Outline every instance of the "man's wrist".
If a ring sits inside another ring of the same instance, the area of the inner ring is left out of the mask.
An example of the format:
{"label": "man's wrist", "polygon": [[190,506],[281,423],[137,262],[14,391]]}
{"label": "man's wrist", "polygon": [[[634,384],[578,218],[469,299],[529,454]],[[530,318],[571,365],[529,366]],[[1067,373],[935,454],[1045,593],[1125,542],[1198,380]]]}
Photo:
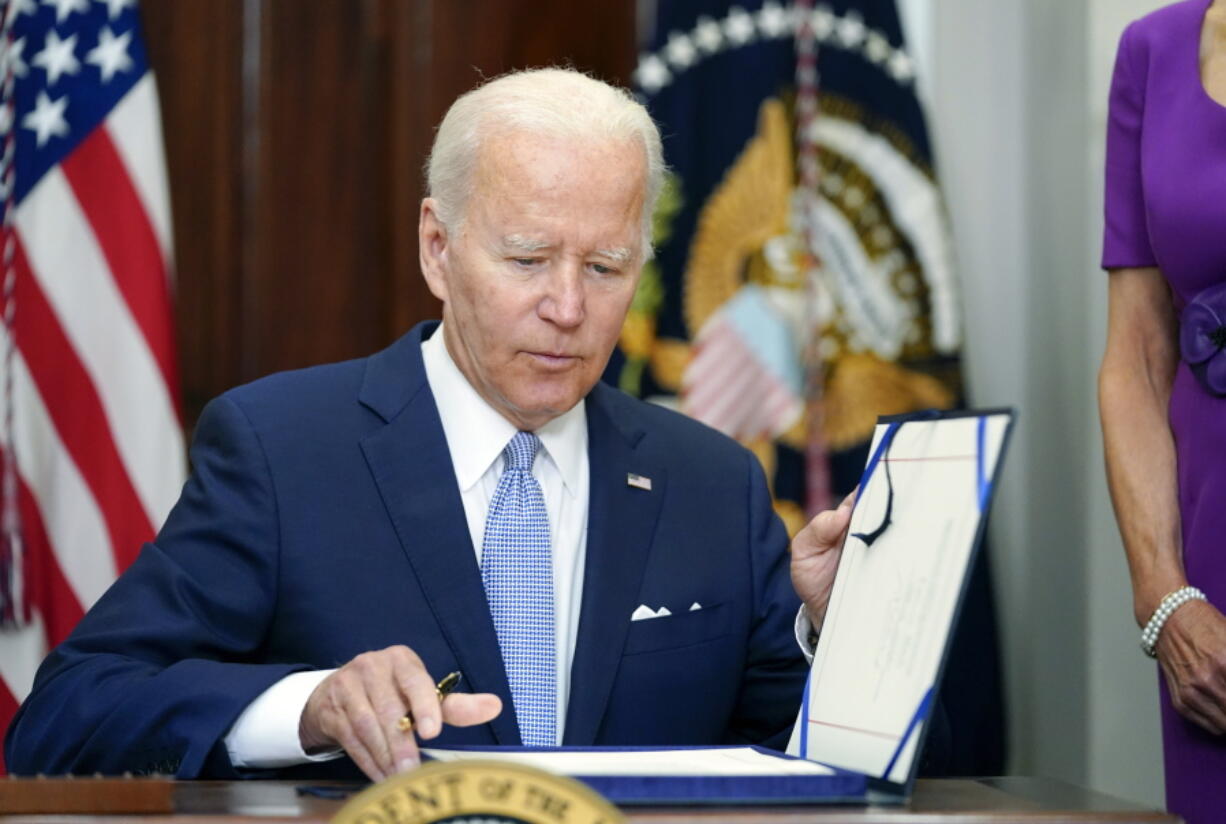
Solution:
{"label": "man's wrist", "polygon": [[794,633],[798,644],[807,662],[812,663],[820,633],[814,626],[810,618],[807,606],[802,603],[798,611],[794,626]]}
{"label": "man's wrist", "polygon": [[244,709],[225,737],[225,742],[232,764],[237,768],[258,769],[277,768],[315,761],[331,760],[343,753],[339,748],[320,752],[307,752],[302,745],[300,729],[302,716],[309,698],[315,689],[332,670],[297,672],[285,677],[271,686]]}

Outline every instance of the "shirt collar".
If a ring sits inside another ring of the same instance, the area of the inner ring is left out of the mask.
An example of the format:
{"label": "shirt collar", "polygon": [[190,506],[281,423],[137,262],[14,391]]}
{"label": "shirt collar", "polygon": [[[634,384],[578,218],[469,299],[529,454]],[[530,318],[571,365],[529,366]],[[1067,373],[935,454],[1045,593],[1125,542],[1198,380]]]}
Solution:
{"label": "shirt collar", "polygon": [[[431,336],[420,345],[427,379],[438,409],[461,492],[473,487],[497,460],[518,429],[482,398],[455,364],[444,341],[443,327],[441,323]],[[580,474],[587,450],[586,401],[582,398],[574,407],[535,430],[545,452],[557,467],[567,491],[572,497],[578,493]]]}

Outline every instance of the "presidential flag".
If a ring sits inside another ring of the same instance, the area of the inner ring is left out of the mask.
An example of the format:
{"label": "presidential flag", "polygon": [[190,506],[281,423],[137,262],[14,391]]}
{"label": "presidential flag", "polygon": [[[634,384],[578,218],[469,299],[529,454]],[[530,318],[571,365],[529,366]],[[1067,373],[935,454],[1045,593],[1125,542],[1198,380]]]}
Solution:
{"label": "presidential flag", "polygon": [[0,552],[0,724],[6,726],[30,688],[36,668],[49,647],[62,639],[162,524],[183,484],[185,463],[172,318],[171,227],[157,95],[142,40],[136,0],[7,0],[3,12],[0,186],[4,197],[0,419],[3,543]]}
{"label": "presidential flag", "polygon": [[[771,486],[776,510],[792,533],[852,489],[860,476],[877,416],[956,406],[962,401],[960,301],[948,223],[916,83],[916,68],[893,0],[657,0],[634,76],[637,91],[662,129],[669,178],[653,225],[657,257],[647,264],[606,378],[629,392],[679,409],[740,441],[759,457]],[[976,573],[945,693],[956,697],[957,725],[969,732],[969,755],[951,770],[992,774],[1003,766],[1003,731],[993,613],[985,571]]]}

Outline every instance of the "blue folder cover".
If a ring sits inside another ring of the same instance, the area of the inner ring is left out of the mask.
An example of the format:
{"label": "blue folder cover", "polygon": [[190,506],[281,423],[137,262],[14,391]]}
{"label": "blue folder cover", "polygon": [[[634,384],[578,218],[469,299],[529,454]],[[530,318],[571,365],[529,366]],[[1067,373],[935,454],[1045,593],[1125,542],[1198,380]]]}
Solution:
{"label": "blue folder cover", "polygon": [[[702,805],[833,803],[863,803],[867,793],[867,778],[861,774],[831,768],[834,772],[828,775],[729,776],[725,775],[702,776],[680,775],[585,776],[574,774],[569,776],[586,784],[612,802],[621,805]],[[673,751],[725,749],[744,749],[744,746],[712,747],[571,747],[533,748],[491,746],[458,746],[447,748],[452,751],[502,753],[510,751],[542,752],[645,751]],[[800,760],[793,756],[752,745],[756,752],[783,760]]]}

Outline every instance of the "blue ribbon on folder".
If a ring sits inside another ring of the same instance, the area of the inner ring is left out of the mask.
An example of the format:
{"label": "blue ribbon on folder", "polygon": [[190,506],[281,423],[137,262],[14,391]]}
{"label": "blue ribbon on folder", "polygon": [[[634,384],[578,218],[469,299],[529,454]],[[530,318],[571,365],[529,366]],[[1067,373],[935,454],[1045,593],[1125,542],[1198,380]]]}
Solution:
{"label": "blue ribbon on folder", "polygon": [[985,416],[978,419],[976,460],[977,470],[978,502],[979,509],[981,513],[985,510],[990,496],[991,484],[985,473],[985,448],[984,448],[987,418]]}
{"label": "blue ribbon on folder", "polygon": [[919,724],[927,718],[931,708],[933,697],[933,687],[929,686],[920,701],[884,770],[881,777],[887,780],[902,752],[907,742],[915,731]]}

